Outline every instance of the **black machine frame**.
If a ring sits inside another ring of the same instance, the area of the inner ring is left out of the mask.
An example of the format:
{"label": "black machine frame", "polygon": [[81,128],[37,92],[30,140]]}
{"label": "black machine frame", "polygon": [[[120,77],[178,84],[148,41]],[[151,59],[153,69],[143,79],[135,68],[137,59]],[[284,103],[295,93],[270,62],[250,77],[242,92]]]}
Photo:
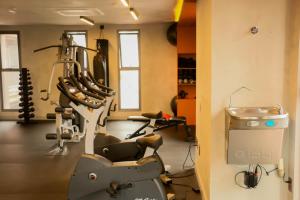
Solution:
{"label": "black machine frame", "polygon": [[151,124],[151,118],[129,119],[133,121],[145,122],[145,124],[144,124],[134,132],[128,135],[127,135],[126,139],[131,139],[146,134],[146,133],[147,132],[143,131],[146,127],[150,127],[153,128],[153,132],[156,132],[165,129],[173,127],[176,127],[177,130],[179,125],[183,125],[184,128],[187,136],[186,140],[189,141],[193,140],[192,131],[191,127],[187,125],[185,117],[176,117],[169,119],[170,120],[163,118],[155,119],[155,124],[154,128]]}

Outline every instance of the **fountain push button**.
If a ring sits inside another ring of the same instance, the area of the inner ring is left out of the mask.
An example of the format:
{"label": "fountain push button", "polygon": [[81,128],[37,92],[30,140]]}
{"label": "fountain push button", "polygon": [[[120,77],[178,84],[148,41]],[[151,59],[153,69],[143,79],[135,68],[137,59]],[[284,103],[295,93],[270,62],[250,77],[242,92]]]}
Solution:
{"label": "fountain push button", "polygon": [[267,120],[265,123],[266,126],[269,127],[274,127],[276,124],[274,120]]}
{"label": "fountain push button", "polygon": [[247,124],[248,127],[256,127],[260,125],[259,121],[248,121]]}

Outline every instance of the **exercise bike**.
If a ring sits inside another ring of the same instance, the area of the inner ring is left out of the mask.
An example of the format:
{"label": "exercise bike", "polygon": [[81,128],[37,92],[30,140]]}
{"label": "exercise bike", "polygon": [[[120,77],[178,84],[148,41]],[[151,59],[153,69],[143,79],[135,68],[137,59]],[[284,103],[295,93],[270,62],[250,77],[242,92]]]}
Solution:
{"label": "exercise bike", "polygon": [[[140,145],[134,140],[125,140],[123,141],[113,136],[107,134],[101,133],[96,132],[96,128],[94,131],[94,152],[97,154],[107,158],[108,159],[113,162],[138,160],[144,156],[146,149],[145,147]],[[101,96],[100,98],[100,93],[91,92],[81,84],[78,80],[74,75],[70,75],[70,77],[65,79],[65,81],[68,81],[68,85],[74,87],[83,94],[87,96],[93,97],[93,99],[100,100],[105,99],[106,103],[103,107],[103,112],[96,117],[96,127],[101,119],[102,118],[106,118],[112,100],[109,96],[105,98],[105,97]],[[84,118],[85,115],[80,115]]]}
{"label": "exercise bike", "polygon": [[104,157],[94,154],[93,141],[94,143],[94,133],[97,123],[97,117],[102,113],[104,109],[103,107],[104,101],[88,97],[73,86],[74,85],[60,76],[57,87],[70,101],[70,106],[83,116],[88,126],[85,139],[85,151],[79,160],[70,181],[68,195],[68,199],[97,200],[95,199],[108,200],[117,199],[121,200],[140,199],[148,199],[165,200],[174,198],[173,194],[167,195],[161,182],[159,177],[162,170],[163,170],[159,156],[156,152],[162,143],[162,139],[161,136],[155,134],[137,139],[137,143],[142,146],[152,148],[154,151],[153,155],[134,161],[128,162],[112,162]]}
{"label": "exercise bike", "polygon": [[[103,156],[113,162],[128,161],[133,161],[141,159],[144,155],[146,151],[146,146],[141,146],[137,141],[139,140],[121,140],[113,136],[107,134],[99,133],[95,132],[94,147],[94,152],[99,155]],[[86,95],[90,96],[94,95],[105,94],[100,92],[94,88],[94,94],[91,94],[90,89],[90,85],[86,88],[78,81],[74,75],[71,75],[68,80],[68,84],[73,87],[75,87],[81,92]],[[100,120],[107,117],[108,109],[111,105],[112,101],[112,96],[107,96],[105,100],[106,100],[106,105],[104,106],[104,110],[99,117]],[[161,164],[163,169],[160,176],[161,179],[164,184],[169,185],[172,183],[172,179],[169,178],[166,174],[165,167],[162,160],[160,158]],[[78,79],[82,79],[85,74],[81,73],[81,77]],[[152,133],[143,137],[149,137]],[[102,100],[102,98],[98,98],[98,100]],[[99,119],[97,123],[99,125]],[[93,96],[94,98],[98,96]]]}

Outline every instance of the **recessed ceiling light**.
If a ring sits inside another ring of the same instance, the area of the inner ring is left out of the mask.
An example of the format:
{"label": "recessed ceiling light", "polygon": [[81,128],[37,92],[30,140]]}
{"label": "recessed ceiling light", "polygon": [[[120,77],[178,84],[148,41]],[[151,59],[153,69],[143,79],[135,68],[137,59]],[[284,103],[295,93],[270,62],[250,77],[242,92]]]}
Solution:
{"label": "recessed ceiling light", "polygon": [[73,17],[78,16],[76,17],[83,16],[95,16],[104,15],[104,14],[100,9],[96,8],[68,8],[70,9],[66,8],[65,9],[61,9],[56,11],[58,14],[64,16],[69,17]]}
{"label": "recessed ceiling light", "polygon": [[93,26],[94,24],[95,26],[95,22],[87,17],[83,16],[80,16],[80,20],[88,24]]}
{"label": "recessed ceiling light", "polygon": [[134,8],[130,8],[130,12],[132,16],[135,20],[138,20],[139,19],[139,15],[135,9]]}
{"label": "recessed ceiling light", "polygon": [[8,9],[8,12],[12,14],[16,14],[17,10],[16,12],[16,8],[12,8]]}
{"label": "recessed ceiling light", "polygon": [[129,7],[129,3],[128,0],[120,0],[122,4],[126,7]]}
{"label": "recessed ceiling light", "polygon": [[104,12],[101,10],[97,8],[93,9],[94,11],[101,15],[104,15]]}

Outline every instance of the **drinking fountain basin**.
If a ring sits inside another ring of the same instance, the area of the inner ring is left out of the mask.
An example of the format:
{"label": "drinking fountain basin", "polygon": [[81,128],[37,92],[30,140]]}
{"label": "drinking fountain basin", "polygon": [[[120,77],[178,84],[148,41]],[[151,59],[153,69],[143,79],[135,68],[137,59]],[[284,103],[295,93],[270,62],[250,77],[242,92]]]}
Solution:
{"label": "drinking fountain basin", "polygon": [[287,128],[288,124],[288,114],[280,107],[233,107],[229,108],[226,108],[226,112],[227,122],[229,119],[229,129],[259,129],[282,128]]}
{"label": "drinking fountain basin", "polygon": [[269,107],[231,107],[225,109],[226,127],[226,140],[227,162],[230,164],[276,164],[281,157],[282,145],[284,131],[288,126],[288,115],[281,106],[273,106]]}

